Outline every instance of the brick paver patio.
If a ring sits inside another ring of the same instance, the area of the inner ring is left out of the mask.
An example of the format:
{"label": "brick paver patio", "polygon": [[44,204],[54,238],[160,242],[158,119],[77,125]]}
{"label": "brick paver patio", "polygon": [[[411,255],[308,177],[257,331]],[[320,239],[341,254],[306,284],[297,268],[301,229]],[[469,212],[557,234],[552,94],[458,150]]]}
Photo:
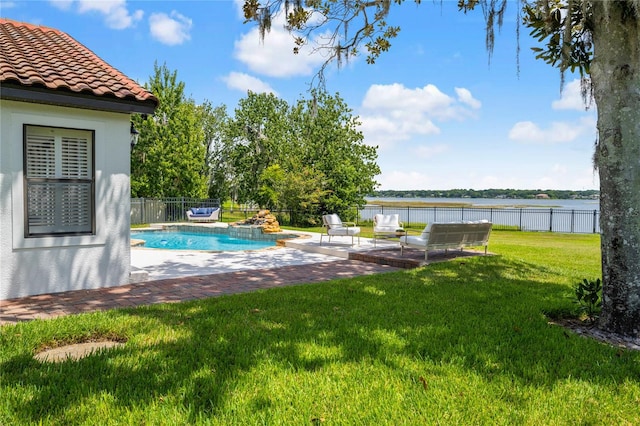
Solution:
{"label": "brick paver patio", "polygon": [[288,266],[272,269],[250,270],[218,274],[152,281],[94,290],[82,290],[34,296],[0,301],[0,325],[12,324],[23,321],[52,318],[58,316],[124,307],[183,301],[285,286],[326,281],[338,278],[347,278],[397,270],[395,266],[351,260],[345,260],[305,265]]}

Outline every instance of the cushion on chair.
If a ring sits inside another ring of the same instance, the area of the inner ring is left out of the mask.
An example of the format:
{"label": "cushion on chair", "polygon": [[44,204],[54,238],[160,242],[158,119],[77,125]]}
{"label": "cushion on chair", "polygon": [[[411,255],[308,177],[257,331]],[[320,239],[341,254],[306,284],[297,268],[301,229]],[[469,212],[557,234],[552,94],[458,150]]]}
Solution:
{"label": "cushion on chair", "polygon": [[326,231],[328,235],[337,236],[350,236],[357,235],[361,232],[360,227],[354,226],[352,227],[344,227],[330,228]]}
{"label": "cushion on chair", "polygon": [[374,217],[374,232],[383,233],[392,233],[401,228],[399,221],[399,215],[397,214],[386,215],[382,214],[376,214]]}
{"label": "cushion on chair", "polygon": [[411,245],[424,246],[426,247],[428,239],[428,237],[424,238],[416,236],[404,236],[400,238],[400,243],[403,244]]}
{"label": "cushion on chair", "polygon": [[219,208],[203,207],[201,208],[190,208],[191,215],[194,216],[209,216]]}
{"label": "cushion on chair", "polygon": [[432,223],[429,223],[423,230],[421,234],[420,238],[427,240],[428,240],[429,235],[431,228]]}
{"label": "cushion on chair", "polygon": [[397,230],[401,228],[398,226],[376,226],[374,230],[377,233],[393,233],[397,231]]}
{"label": "cushion on chair", "polygon": [[377,226],[382,227],[399,227],[399,214],[386,215],[380,214],[376,214],[375,222]]}
{"label": "cushion on chair", "polygon": [[343,225],[341,220],[337,214],[328,214],[330,215],[325,215],[326,224],[330,226],[331,227],[342,227]]}

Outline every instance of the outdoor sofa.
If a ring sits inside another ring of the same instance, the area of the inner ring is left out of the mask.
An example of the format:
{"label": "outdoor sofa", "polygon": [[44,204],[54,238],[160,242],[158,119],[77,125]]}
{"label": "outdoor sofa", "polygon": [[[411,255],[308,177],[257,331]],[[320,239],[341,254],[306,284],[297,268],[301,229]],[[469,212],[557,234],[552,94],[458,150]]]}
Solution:
{"label": "outdoor sofa", "polygon": [[420,236],[410,236],[406,233],[400,238],[401,256],[405,247],[413,248],[425,251],[425,262],[428,258],[428,251],[435,250],[462,249],[465,247],[475,247],[480,246],[484,248],[486,256],[489,237],[491,232],[492,223],[485,220],[471,222],[439,223],[431,223],[425,227]]}
{"label": "outdoor sofa", "polygon": [[189,221],[205,222],[210,221],[215,221],[219,220],[220,208],[218,207],[200,207],[198,208],[193,208],[189,209],[186,213]]}

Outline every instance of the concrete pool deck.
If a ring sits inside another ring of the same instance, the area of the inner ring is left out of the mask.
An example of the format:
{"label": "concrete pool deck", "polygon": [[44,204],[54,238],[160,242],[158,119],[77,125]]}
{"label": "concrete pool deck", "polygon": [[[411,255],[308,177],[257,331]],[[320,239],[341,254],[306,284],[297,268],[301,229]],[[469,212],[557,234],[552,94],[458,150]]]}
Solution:
{"label": "concrete pool deck", "polygon": [[[360,244],[351,245],[350,237],[334,237],[328,243],[326,235],[320,245],[320,233],[295,231],[302,238],[282,240],[284,245],[265,249],[230,252],[215,252],[179,250],[147,249],[141,246],[131,248],[132,282],[138,282],[201,275],[219,274],[247,270],[254,270],[280,268],[285,266],[304,265],[326,262],[334,262],[349,259],[352,253],[367,253],[373,250],[399,248],[398,244],[387,241],[378,241],[375,245],[371,238],[360,238]],[[292,232],[283,231],[284,235]]]}
{"label": "concrete pool deck", "polygon": [[[305,237],[286,241],[284,247],[234,253],[228,252],[203,252],[131,248],[132,283],[124,285],[33,296],[0,301],[0,325],[14,324],[19,322],[103,310],[163,303],[171,303],[240,293],[286,286],[321,282],[341,278],[350,278],[416,267],[424,264],[424,251],[407,249],[401,257],[398,242],[378,240],[375,246],[372,239],[361,237],[359,245],[351,246],[350,237],[333,237],[330,243],[324,238],[321,245],[319,233],[300,233]],[[464,250],[436,253],[429,256],[429,263],[449,260],[455,257],[480,255],[482,253]]]}

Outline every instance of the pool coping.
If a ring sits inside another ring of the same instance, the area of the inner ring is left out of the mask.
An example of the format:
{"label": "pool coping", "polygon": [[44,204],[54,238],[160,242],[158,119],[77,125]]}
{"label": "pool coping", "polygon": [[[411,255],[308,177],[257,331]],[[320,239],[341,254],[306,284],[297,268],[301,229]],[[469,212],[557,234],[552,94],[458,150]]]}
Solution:
{"label": "pool coping", "polygon": [[[244,228],[252,230],[251,234],[239,232],[236,237],[256,241],[261,241],[274,242],[273,246],[257,248],[251,248],[236,251],[254,251],[270,249],[274,247],[284,247],[287,240],[294,240],[300,238],[309,238],[309,236],[295,231],[285,231],[265,233],[262,226],[258,225],[231,225],[227,223],[220,222],[208,223],[167,223],[151,224],[147,227],[130,229],[130,235],[134,232],[155,231],[176,228],[178,232],[184,232],[184,228],[211,229],[213,228],[242,230]],[[130,238],[130,247],[145,248],[155,250],[174,250],[157,247],[146,247],[143,239]],[[226,250],[209,250],[187,249],[179,249],[182,251],[191,251],[217,253],[226,252]],[[260,230],[260,235],[272,237],[274,238],[251,238],[257,234],[256,230]],[[221,232],[211,232],[211,234],[224,234]],[[202,234],[208,234],[207,231]],[[279,235],[283,237],[278,238]]]}

